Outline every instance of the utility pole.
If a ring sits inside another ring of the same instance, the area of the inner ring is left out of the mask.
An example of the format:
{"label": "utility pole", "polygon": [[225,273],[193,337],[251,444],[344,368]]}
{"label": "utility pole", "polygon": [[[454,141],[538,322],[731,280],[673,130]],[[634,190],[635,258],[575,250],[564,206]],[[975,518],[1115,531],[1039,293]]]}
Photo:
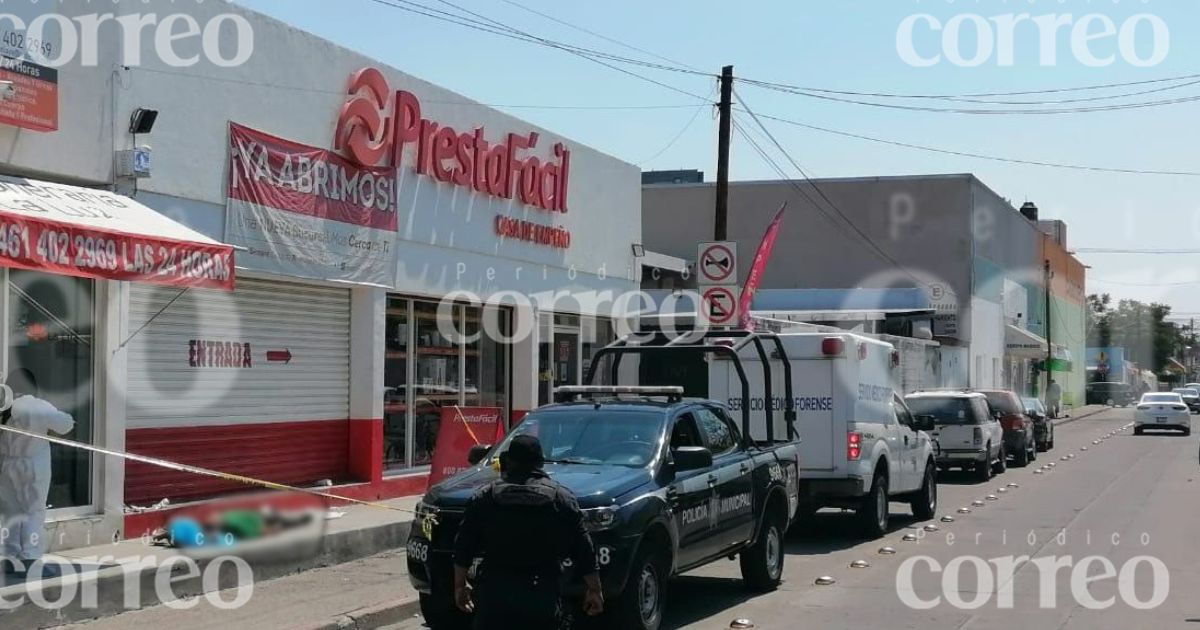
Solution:
{"label": "utility pole", "polygon": [[719,123],[717,173],[714,236],[715,241],[727,240],[729,168],[729,160],[731,133],[731,106],[733,82],[733,65],[723,66],[720,78],[720,101],[718,105]]}
{"label": "utility pole", "polygon": [[1044,367],[1046,374],[1046,389],[1045,391],[1048,395],[1051,376],[1051,371],[1053,356],[1051,309],[1051,285],[1052,273],[1050,267],[1050,262],[1047,258],[1044,263],[1045,335],[1047,344],[1046,357]]}

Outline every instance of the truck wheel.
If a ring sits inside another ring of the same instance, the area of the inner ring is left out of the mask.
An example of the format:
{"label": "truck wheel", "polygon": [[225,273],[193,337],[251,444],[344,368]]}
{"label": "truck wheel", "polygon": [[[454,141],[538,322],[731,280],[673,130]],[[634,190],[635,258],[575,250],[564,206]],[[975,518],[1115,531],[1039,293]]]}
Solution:
{"label": "truck wheel", "polygon": [[469,630],[472,625],[472,618],[456,608],[451,601],[439,599],[431,595],[421,593],[419,597],[420,610],[430,630]]}
{"label": "truck wheel", "polygon": [[628,582],[624,590],[614,603],[610,613],[613,627],[634,630],[658,630],[662,621],[666,598],[666,589],[669,571],[667,562],[660,551],[655,550],[653,545],[643,543],[647,547],[639,550],[633,561]]}
{"label": "truck wheel", "polygon": [[750,589],[757,592],[767,592],[775,590],[781,584],[785,554],[783,524],[778,516],[769,514],[765,517],[756,543],[740,552],[740,563],[743,580]]}
{"label": "truck wheel", "polygon": [[857,511],[864,534],[871,539],[879,538],[887,532],[889,515],[888,479],[885,473],[877,472],[874,478],[871,489],[867,495],[861,499],[861,503]]}
{"label": "truck wheel", "polygon": [[928,463],[926,467],[922,488],[911,498],[910,502],[913,514],[918,520],[927,520],[935,517],[937,506],[937,485],[934,464]]}

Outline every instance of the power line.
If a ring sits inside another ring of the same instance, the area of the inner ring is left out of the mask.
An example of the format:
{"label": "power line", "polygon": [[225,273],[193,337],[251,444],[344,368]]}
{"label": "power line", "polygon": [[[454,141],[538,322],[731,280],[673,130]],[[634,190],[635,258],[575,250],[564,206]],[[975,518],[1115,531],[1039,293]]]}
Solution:
{"label": "power line", "polygon": [[839,90],[808,86],[791,85],[783,83],[760,81],[756,83],[766,86],[802,91],[819,92],[838,95],[906,99],[939,99],[946,100],[1048,94],[1083,91],[1090,91],[1188,80],[1193,79],[1200,79],[1200,74],[1189,74],[1156,79],[1050,89],[1002,92],[947,94],[894,93]]}
{"label": "power line", "polygon": [[676,68],[613,55],[604,52],[563,43],[536,36],[445,0],[439,1],[462,12],[481,19],[477,20],[443,11],[408,0],[370,0],[378,4],[506,37],[550,47],[561,50],[643,81],[651,83],[698,100],[704,100],[701,96],[612,64],[608,61],[634,64],[657,69],[707,76],[716,76],[709,73],[702,73],[682,68]]}
{"label": "power line", "polygon": [[[703,110],[713,105],[707,102],[696,107],[695,111],[685,124],[668,142],[665,146],[648,158],[641,161],[636,164],[639,167],[656,159],[676,144],[681,137],[688,131]],[[710,101],[717,88],[715,83],[713,89],[705,100]]]}
{"label": "power line", "polygon": [[[405,0],[370,0],[376,3],[507,37],[560,49],[636,78],[699,100],[704,100],[698,95],[614,65],[591,55],[601,55],[605,59],[618,62],[637,61],[579,47],[566,45],[530,35],[489,18],[484,19],[503,26],[503,31],[475,20],[464,22],[465,18],[454,19],[451,14]],[[963,151],[952,150],[885,139],[812,125],[776,116],[763,115],[764,118],[825,133],[893,146],[943,154],[1008,163],[1093,172],[1185,176],[1200,176],[1198,172],[1099,167],[995,156]],[[1200,73],[1161,79],[1057,89],[951,95],[894,95],[890,96],[942,98],[949,96],[970,97],[1005,96],[1091,90],[1175,81],[1200,77]],[[436,12],[440,15],[396,4],[402,2]],[[666,68],[678,71],[693,72],[711,77],[716,75],[680,68]],[[481,16],[444,0],[439,1],[477,16]],[[783,84],[771,84],[796,89],[804,89]],[[838,91],[823,90],[832,94]],[[873,93],[882,97],[885,93]],[[662,65],[651,63],[650,67]],[[824,89],[810,88],[816,91]]]}
{"label": "power line", "polygon": [[1132,92],[1100,96],[1082,97],[1066,99],[1034,100],[1017,101],[1009,100],[995,100],[971,98],[952,98],[946,99],[952,101],[983,104],[1016,105],[1039,105],[1062,104],[1108,100],[1113,100],[1169,91],[1200,84],[1200,80],[1194,80],[1170,86]]}
{"label": "power line", "polygon": [[1092,166],[1003,157],[970,152],[946,149],[911,143],[884,139],[805,123],[773,115],[761,114],[761,118],[824,133],[894,146],[956,156],[1009,163],[1085,171],[1130,174],[1185,176],[1200,177],[1200,172],[1190,171],[1149,170]]}
{"label": "power line", "polygon": [[[882,258],[910,277],[914,282],[921,286],[929,286],[885,251],[850,219],[832,200],[816,182],[810,178],[800,165],[771,133],[738,93],[738,101],[763,133],[783,156],[785,157],[835,214],[871,248]],[[820,204],[814,202],[812,205],[823,213]],[[790,178],[785,177],[789,184],[796,186]],[[806,199],[813,200],[805,194]],[[826,214],[832,222],[832,217]]]}
{"label": "power line", "polygon": [[1200,95],[1195,95],[1170,99],[1133,103],[1080,107],[1045,109],[988,109],[945,107],[935,107],[874,102],[858,99],[769,86],[753,80],[741,79],[743,83],[757,87],[815,99],[879,108],[918,112],[972,115],[1049,115],[1105,112],[1144,108],[1187,103],[1200,101]]}
{"label": "power line", "polygon": [[[483,103],[466,100],[452,100],[422,99],[422,103],[428,103],[468,107],[486,107],[502,109],[588,110],[607,111],[689,109],[696,107],[693,103],[659,104],[533,104]],[[189,72],[137,66],[131,70],[211,81],[251,86],[260,88],[275,89],[317,94],[346,95],[345,90],[334,90],[259,81],[243,80],[225,76],[216,76]]]}
{"label": "power line", "polygon": [[699,69],[685,63],[673,60],[650,51],[627,43],[575,24],[569,22],[529,7],[513,0],[502,0],[506,3],[559,24],[590,35],[633,51],[648,55],[661,61],[701,72]]}
{"label": "power line", "polygon": [[371,2],[392,8],[508,38],[553,48],[594,59],[599,58],[666,71],[690,74],[707,75],[712,74],[617,55],[594,49],[579,46],[538,36],[516,28],[494,19],[444,0],[439,1],[458,10],[463,14],[452,13],[410,0],[370,0]]}

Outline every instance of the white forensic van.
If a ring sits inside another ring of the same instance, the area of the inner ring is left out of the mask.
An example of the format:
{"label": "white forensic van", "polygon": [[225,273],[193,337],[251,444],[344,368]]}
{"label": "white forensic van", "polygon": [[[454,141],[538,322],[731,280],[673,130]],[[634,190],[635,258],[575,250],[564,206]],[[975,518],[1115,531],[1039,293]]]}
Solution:
{"label": "white forensic van", "polygon": [[[791,366],[796,424],[800,439],[801,509],[810,514],[823,507],[850,508],[857,512],[866,535],[877,538],[887,532],[890,501],[909,502],[914,515],[921,519],[933,518],[937,503],[935,446],[926,431],[933,429],[929,418],[914,418],[892,387],[896,358],[893,345],[850,333],[779,333]],[[733,412],[739,411],[742,400],[740,382],[729,361],[712,359],[709,370],[709,397],[727,402]],[[783,369],[772,370],[778,383],[772,383],[774,435],[785,435]],[[751,398],[752,432],[766,434],[763,398]],[[761,392],[762,370],[754,367],[760,358],[743,353],[746,374],[752,382],[751,391]]]}

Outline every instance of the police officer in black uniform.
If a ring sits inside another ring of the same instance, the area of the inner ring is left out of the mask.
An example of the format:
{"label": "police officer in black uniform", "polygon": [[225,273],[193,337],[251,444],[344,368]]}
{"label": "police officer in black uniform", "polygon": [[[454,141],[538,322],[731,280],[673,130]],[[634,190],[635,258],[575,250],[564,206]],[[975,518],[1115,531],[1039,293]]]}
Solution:
{"label": "police officer in black uniform", "polygon": [[[516,436],[500,456],[501,478],[478,491],[468,504],[454,547],[454,570],[455,603],[463,612],[476,613],[476,630],[508,629],[537,630],[556,628],[558,606],[560,601],[562,563],[567,558],[583,576],[586,587],[583,609],[589,615],[598,615],[603,610],[603,598],[594,547],[582,520],[582,513],[574,496],[566,489],[548,478],[543,470],[544,458],[539,440],[531,436]],[[484,557],[476,587],[473,591],[467,584],[468,570],[479,555]]]}

